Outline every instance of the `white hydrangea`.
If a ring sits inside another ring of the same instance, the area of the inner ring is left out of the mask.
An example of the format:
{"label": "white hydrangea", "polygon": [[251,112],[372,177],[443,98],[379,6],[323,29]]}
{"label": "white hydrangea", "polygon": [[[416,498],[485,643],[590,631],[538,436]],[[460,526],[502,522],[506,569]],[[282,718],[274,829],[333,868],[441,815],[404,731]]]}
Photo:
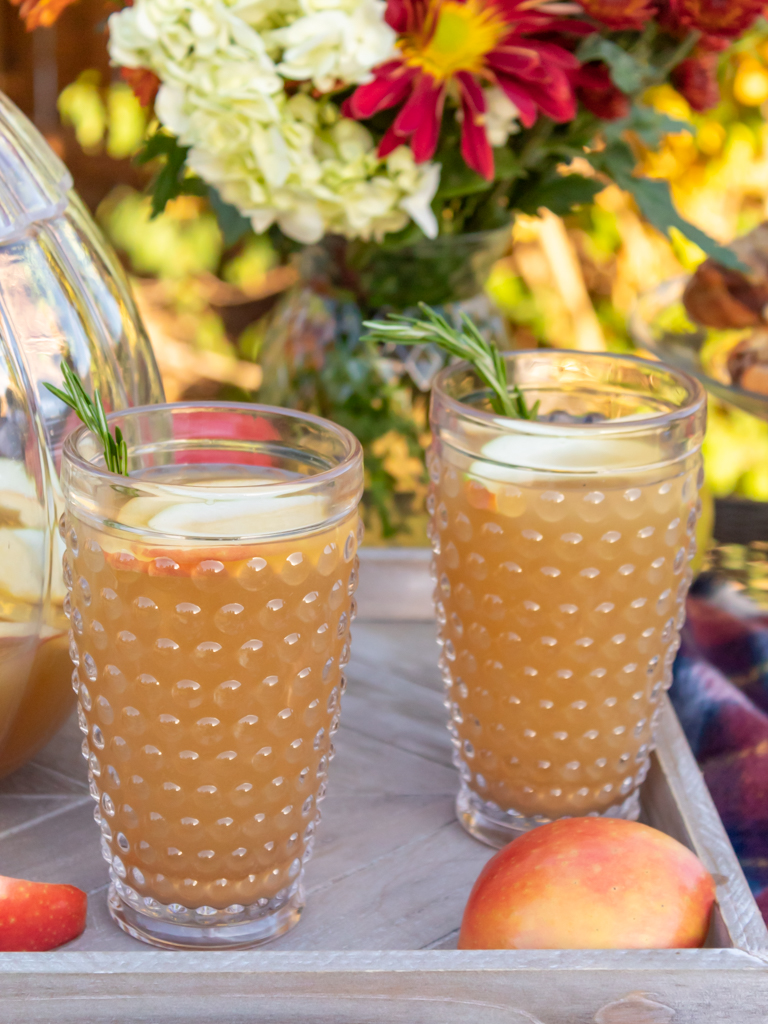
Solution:
{"label": "white hydrangea", "polygon": [[112,15],[109,20],[109,50],[113,63],[131,68],[145,67],[154,71],[163,82],[184,84],[217,99],[220,89],[238,98],[245,94],[265,96],[279,92],[283,85],[260,33],[245,21],[228,5],[218,0],[138,0],[134,5]]}
{"label": "white hydrangea", "polygon": [[364,80],[372,68],[390,55],[395,36],[383,20],[384,0],[140,0],[109,18],[111,59],[122,66],[150,68],[162,81],[155,104],[158,118],[189,150],[187,165],[251,220],[256,231],[263,231],[276,222],[288,236],[309,244],[328,231],[365,239],[378,239],[413,220],[432,238],[438,227],[430,205],[439,183],[439,165],[416,165],[410,149],[402,146],[381,161],[369,132],[359,123],[342,117],[330,99],[314,99],[303,91],[287,96],[284,80],[310,82],[319,92]]}
{"label": "white hydrangea", "polygon": [[385,0],[362,0],[350,5],[351,11],[327,6],[298,18],[285,27],[269,33],[268,44],[276,44],[282,48],[282,57],[277,69],[285,79],[300,81],[310,80],[321,92],[331,91],[338,83],[353,84],[361,82],[369,75],[371,68],[385,61],[392,55],[395,33],[383,20]]}
{"label": "white hydrangea", "polygon": [[305,243],[315,242],[329,231],[353,238],[380,239],[388,232],[400,230],[412,219],[432,238],[437,232],[437,224],[430,205],[439,181],[439,165],[416,165],[410,149],[401,146],[383,161],[377,156],[372,136],[360,123],[339,116],[337,108],[327,101],[317,101],[304,94],[270,97],[280,113],[276,121],[260,120],[253,112],[227,114],[197,105],[187,108],[188,91],[163,85],[157,99],[157,114],[190,150],[187,161],[192,170],[217,188],[224,199],[250,218],[255,231],[263,232],[275,222],[287,236]]}

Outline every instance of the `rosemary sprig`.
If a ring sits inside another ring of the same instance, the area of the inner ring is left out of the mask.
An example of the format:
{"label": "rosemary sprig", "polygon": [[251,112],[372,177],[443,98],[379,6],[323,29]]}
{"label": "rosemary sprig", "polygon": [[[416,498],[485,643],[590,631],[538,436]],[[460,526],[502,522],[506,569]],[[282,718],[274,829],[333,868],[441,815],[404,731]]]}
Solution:
{"label": "rosemary sprig", "polygon": [[492,389],[491,406],[495,412],[511,418],[533,420],[537,417],[539,402],[530,408],[517,384],[510,385],[507,378],[507,367],[503,355],[493,342],[485,339],[467,314],[462,313],[462,329],[456,329],[425,303],[419,303],[420,318],[390,314],[387,321],[367,321],[363,323],[369,332],[363,340],[381,343],[408,345],[433,343],[447,352],[471,363],[478,375]]}
{"label": "rosemary sprig", "polygon": [[61,363],[64,381],[64,391],[46,382],[46,388],[73,410],[86,427],[99,438],[103,446],[106,468],[115,474],[128,476],[128,460],[127,445],[120,428],[116,426],[114,438],[110,432],[99,390],[95,389],[94,400],[86,393],[79,378],[66,363]]}

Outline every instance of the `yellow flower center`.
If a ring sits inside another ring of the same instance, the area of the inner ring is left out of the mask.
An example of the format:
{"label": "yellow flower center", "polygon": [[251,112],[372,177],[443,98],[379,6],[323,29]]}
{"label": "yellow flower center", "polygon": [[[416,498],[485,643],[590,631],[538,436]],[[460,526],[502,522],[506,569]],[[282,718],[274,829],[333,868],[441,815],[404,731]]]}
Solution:
{"label": "yellow flower center", "polygon": [[508,27],[499,9],[480,0],[442,0],[434,0],[421,33],[400,39],[399,45],[408,64],[417,67],[438,80],[445,80],[462,70],[478,75],[483,69],[485,56],[492,51],[507,32]]}

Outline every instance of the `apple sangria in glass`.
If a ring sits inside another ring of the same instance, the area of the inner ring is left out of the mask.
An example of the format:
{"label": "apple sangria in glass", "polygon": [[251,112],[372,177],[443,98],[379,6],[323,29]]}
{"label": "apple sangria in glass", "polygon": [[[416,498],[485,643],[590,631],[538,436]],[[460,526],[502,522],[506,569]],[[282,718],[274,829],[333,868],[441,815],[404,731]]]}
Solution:
{"label": "apple sangria in glass", "polygon": [[273,939],[297,923],[302,907],[302,873],[311,850],[337,725],[354,608],[359,530],[357,508],[363,487],[360,444],[344,429],[310,415],[255,405],[184,403],[136,409],[107,418],[126,437],[128,477],[107,471],[100,440],[83,426],[66,440],[61,469],[67,507],[60,526],[66,545],[64,572],[79,719],[104,856],[110,865],[109,911],[124,932],[155,945],[183,948],[243,948]]}
{"label": "apple sangria in glass", "polygon": [[462,777],[456,812],[467,831],[491,845],[500,846],[529,828],[563,816],[598,815],[637,818],[640,786],[646,775],[663,691],[669,686],[691,575],[702,473],[701,450],[706,414],[705,393],[696,381],[663,365],[628,356],[542,350],[504,354],[510,388],[518,388],[533,419],[515,419],[494,413],[489,392],[466,361],[449,367],[438,376],[432,393],[429,510],[441,659],[456,764]]}

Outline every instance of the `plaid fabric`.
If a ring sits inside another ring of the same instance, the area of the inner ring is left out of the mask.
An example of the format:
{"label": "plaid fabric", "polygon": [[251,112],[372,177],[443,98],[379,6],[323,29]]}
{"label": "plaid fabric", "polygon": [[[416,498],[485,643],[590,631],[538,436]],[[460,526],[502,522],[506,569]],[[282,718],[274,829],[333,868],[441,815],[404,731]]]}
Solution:
{"label": "plaid fabric", "polygon": [[669,694],[749,883],[768,923],[768,616],[746,599],[706,575],[698,579],[689,597],[682,643],[674,668],[674,682]]}

